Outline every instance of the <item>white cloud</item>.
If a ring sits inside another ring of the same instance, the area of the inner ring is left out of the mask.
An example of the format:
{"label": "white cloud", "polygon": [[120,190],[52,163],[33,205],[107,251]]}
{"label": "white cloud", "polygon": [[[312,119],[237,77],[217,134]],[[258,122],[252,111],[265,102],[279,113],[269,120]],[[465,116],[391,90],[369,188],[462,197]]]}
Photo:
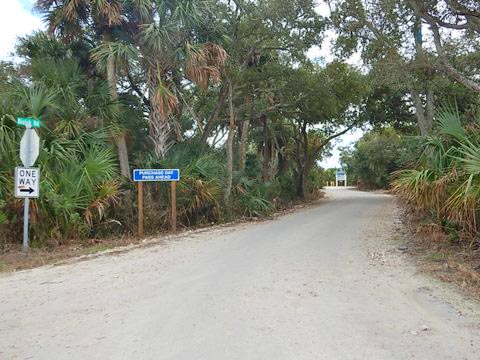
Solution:
{"label": "white cloud", "polygon": [[12,53],[14,51],[17,38],[31,33],[35,30],[39,30],[45,28],[41,20],[38,16],[34,15],[32,11],[34,0],[0,0],[0,60],[13,60]]}

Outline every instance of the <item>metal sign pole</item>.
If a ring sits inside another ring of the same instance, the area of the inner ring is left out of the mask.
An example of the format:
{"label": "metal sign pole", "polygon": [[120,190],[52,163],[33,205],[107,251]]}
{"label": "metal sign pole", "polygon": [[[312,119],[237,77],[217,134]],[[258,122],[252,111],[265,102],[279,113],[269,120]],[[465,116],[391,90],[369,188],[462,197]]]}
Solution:
{"label": "metal sign pole", "polygon": [[29,249],[29,236],[28,232],[29,228],[29,206],[30,198],[25,198],[24,201],[24,212],[23,233],[23,251],[28,253]]}
{"label": "metal sign pole", "polygon": [[[24,212],[23,235],[23,251],[28,253],[29,249],[29,205],[30,199],[25,197],[24,202]],[[30,136],[26,136],[29,131],[33,131],[31,125],[27,125],[26,130],[24,135],[25,137],[25,147],[29,154],[28,158],[26,161],[25,166],[32,166],[31,161],[31,157],[32,149],[32,144]]]}

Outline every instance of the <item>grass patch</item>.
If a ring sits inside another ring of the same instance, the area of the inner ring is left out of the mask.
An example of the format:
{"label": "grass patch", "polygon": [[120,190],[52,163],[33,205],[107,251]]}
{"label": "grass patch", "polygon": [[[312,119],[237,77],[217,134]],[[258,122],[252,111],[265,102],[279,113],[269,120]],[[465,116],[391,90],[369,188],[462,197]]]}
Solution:
{"label": "grass patch", "polygon": [[426,260],[430,262],[442,262],[446,260],[447,258],[446,254],[441,252],[434,252],[436,253],[432,253],[426,257]]}
{"label": "grass patch", "polygon": [[104,244],[98,244],[91,247],[90,247],[85,250],[85,254],[93,254],[104,251],[112,249],[113,247],[112,245]]}

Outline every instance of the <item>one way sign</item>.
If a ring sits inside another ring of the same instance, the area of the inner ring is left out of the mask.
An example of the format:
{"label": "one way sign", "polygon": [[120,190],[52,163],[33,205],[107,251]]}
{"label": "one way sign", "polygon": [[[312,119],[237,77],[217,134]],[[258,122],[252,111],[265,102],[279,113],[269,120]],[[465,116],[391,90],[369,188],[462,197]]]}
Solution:
{"label": "one way sign", "polygon": [[29,168],[17,167],[15,170],[15,196],[18,198],[35,198],[39,197],[39,192],[40,172],[38,168]]}

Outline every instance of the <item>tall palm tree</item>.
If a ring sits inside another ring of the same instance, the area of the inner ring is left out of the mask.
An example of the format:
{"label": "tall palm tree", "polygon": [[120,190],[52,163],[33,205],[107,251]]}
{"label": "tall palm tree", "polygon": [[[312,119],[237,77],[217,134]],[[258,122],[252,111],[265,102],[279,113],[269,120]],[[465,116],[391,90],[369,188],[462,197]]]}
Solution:
{"label": "tall palm tree", "polygon": [[[123,21],[122,12],[122,5],[123,1],[119,0],[37,0],[37,7],[45,16],[45,20],[48,24],[48,30],[50,34],[57,34],[67,41],[71,41],[85,36],[85,30],[91,22],[93,23],[96,33],[101,34],[102,41],[107,42],[113,41],[113,31],[114,27],[121,25]],[[117,149],[121,174],[126,178],[130,178],[130,169],[126,139],[124,131],[117,131],[114,138]],[[115,57],[109,57],[107,61],[106,70],[112,102],[116,102],[118,98],[117,87],[117,75]]]}
{"label": "tall palm tree", "polygon": [[170,1],[152,0],[135,1],[128,0],[129,6],[132,11],[128,14],[129,22],[127,28],[131,30],[131,36],[138,45],[142,67],[144,71],[150,106],[149,122],[150,126],[150,136],[154,145],[154,150],[159,159],[164,157],[172,143],[171,132],[175,125],[172,121],[172,114],[179,101],[179,93],[182,81],[185,78],[203,88],[207,88],[209,81],[220,82],[221,72],[227,57],[226,52],[218,45],[209,42],[200,43],[196,35],[199,26],[211,10],[212,0],[174,0]]}

